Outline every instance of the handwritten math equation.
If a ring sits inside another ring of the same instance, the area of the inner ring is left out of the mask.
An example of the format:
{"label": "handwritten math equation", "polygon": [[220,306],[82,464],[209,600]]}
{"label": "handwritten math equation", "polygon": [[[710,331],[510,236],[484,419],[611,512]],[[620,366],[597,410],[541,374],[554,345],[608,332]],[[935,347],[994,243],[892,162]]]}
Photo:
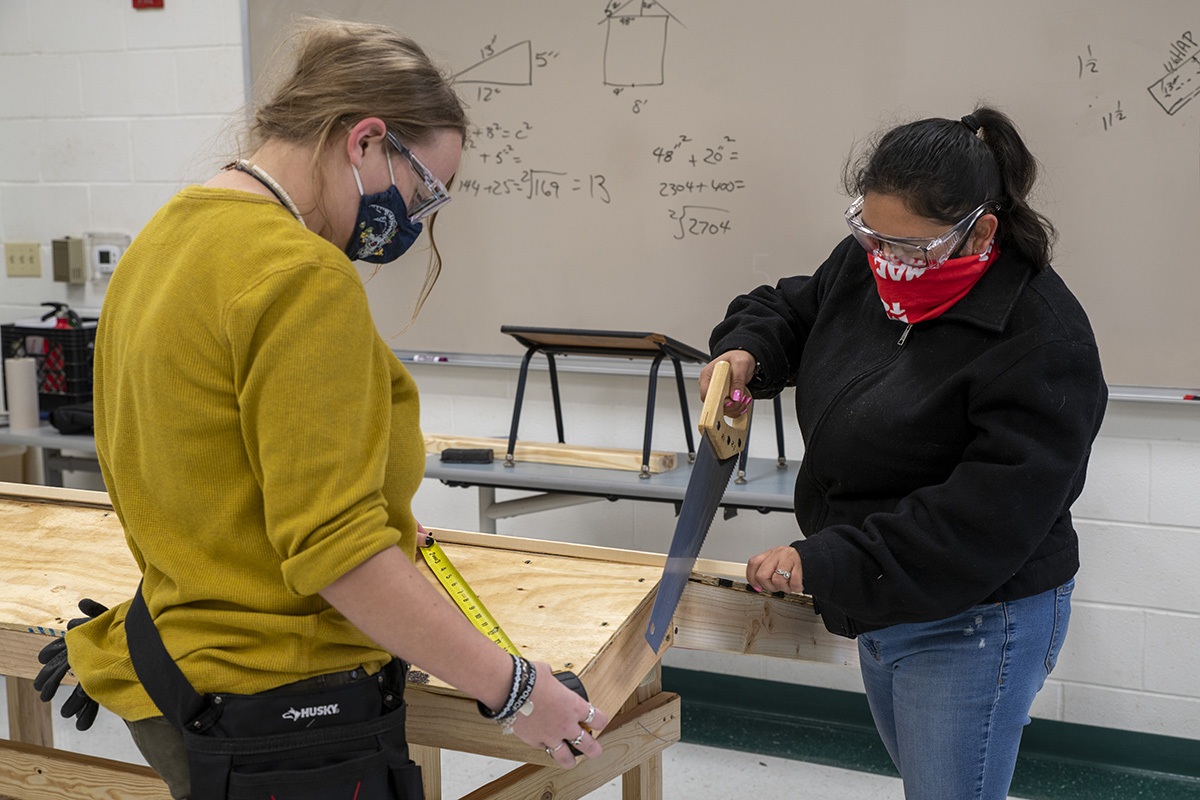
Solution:
{"label": "handwritten math equation", "polygon": [[739,160],[740,155],[736,147],[736,139],[724,135],[719,142],[698,145],[692,138],[686,135],[680,135],[672,145],[655,147],[651,153],[659,164],[688,164],[693,167],[714,166]]}
{"label": "handwritten math equation", "polygon": [[[638,193],[652,187],[653,201],[674,200],[684,203],[663,208],[664,232],[676,240],[721,237],[734,231],[733,212],[727,201],[748,191],[747,181],[729,171],[739,169],[740,153],[736,138],[727,135],[708,138],[680,135],[665,144],[649,146],[644,152],[644,168],[634,166]],[[466,151],[471,160],[464,164],[453,191],[459,197],[484,199],[499,198],[530,202],[556,202],[582,198],[607,205],[630,200],[629,178],[621,180],[620,192],[605,170],[578,171],[548,168],[544,156],[534,154],[538,129],[527,120],[516,123],[487,122],[470,129]],[[541,161],[536,167],[528,164]]]}
{"label": "handwritten math equation", "polygon": [[516,177],[484,179],[466,178],[458,182],[456,193],[470,197],[511,197],[532,200],[560,200],[575,192],[585,193],[588,197],[606,204],[612,203],[612,196],[608,188],[606,177],[602,174],[592,174],[581,177],[572,177],[568,172],[548,170],[525,169]]}

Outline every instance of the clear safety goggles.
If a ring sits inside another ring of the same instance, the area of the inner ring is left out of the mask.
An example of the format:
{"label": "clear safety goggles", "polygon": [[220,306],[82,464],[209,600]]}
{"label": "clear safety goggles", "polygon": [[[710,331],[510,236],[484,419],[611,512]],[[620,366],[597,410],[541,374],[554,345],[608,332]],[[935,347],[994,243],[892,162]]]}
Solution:
{"label": "clear safety goggles", "polygon": [[940,267],[958,250],[973,226],[984,214],[997,209],[995,201],[987,201],[945,233],[935,238],[911,238],[887,236],[879,233],[864,225],[861,219],[864,197],[860,195],[845,212],[845,218],[851,232],[860,245],[870,253],[878,250],[906,265],[933,268]]}
{"label": "clear safety goggles", "polygon": [[436,212],[450,201],[451,197],[445,185],[432,174],[411,151],[400,143],[392,133],[388,132],[386,136],[388,140],[401,156],[405,158],[418,180],[416,199],[407,209],[410,222],[416,223]]}

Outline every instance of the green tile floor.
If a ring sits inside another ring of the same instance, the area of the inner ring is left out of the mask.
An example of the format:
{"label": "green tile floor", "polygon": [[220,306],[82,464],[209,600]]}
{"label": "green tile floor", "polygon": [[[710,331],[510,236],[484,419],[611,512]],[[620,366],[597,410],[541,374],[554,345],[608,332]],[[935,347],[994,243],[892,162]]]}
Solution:
{"label": "green tile floor", "polygon": [[[797,760],[888,776],[897,774],[871,722],[865,698],[858,694],[669,668],[663,668],[664,690],[680,693],[683,699],[683,742]],[[1031,800],[1200,800],[1200,742],[1035,720],[1026,731],[1010,795]]]}

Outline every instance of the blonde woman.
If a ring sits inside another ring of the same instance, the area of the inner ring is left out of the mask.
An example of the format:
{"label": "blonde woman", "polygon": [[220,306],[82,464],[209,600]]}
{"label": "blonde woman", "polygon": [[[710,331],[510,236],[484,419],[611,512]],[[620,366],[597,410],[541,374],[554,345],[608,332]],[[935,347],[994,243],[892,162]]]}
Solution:
{"label": "blonde woman", "polygon": [[[108,611],[93,603],[64,639],[80,687],[65,709],[89,726],[98,702],[128,721],[136,743],[177,797],[420,798],[420,780],[404,741],[402,692],[408,661],[479,699],[480,711],[569,769],[575,749],[595,758],[606,716],[552,677],[548,665],[511,657],[474,629],[413,567],[421,530],[409,507],[425,465],[416,385],[375,329],[354,260],[387,263],[408,249],[448,201],[468,125],[463,106],[446,79],[417,44],[384,26],[310,20],[296,40],[293,72],[253,116],[246,157],[171,199],[135,239],[109,286],[98,331],[95,373],[96,440],[105,483],[144,577],[139,596]],[[44,653],[43,694],[53,694],[67,662],[60,644]],[[426,291],[441,265],[434,245]]]}

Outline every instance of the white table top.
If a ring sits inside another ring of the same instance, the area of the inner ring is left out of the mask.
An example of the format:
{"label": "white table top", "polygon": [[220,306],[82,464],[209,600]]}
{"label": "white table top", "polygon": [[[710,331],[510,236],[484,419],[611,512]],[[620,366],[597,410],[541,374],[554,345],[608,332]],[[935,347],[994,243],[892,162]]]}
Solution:
{"label": "white table top", "polygon": [[42,421],[37,429],[14,430],[9,427],[6,418],[0,428],[0,444],[9,444],[85,452],[91,454],[97,454],[94,438],[91,434],[63,435],[48,422]]}

